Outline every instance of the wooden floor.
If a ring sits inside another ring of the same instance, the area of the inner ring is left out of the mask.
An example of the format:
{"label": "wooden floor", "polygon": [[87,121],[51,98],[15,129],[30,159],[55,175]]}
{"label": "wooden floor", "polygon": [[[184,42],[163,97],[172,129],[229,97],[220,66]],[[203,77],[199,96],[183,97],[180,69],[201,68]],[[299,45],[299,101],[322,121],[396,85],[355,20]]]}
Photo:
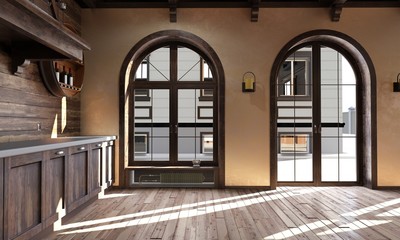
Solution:
{"label": "wooden floor", "polygon": [[111,191],[102,198],[96,201],[80,212],[49,235],[46,239],[201,239],[344,239],[366,239],[370,240],[389,239],[400,239],[400,192],[392,191],[375,191],[360,187],[281,187],[273,191],[262,191],[242,189],[228,189],[224,190],[208,189],[162,189],[116,190]]}

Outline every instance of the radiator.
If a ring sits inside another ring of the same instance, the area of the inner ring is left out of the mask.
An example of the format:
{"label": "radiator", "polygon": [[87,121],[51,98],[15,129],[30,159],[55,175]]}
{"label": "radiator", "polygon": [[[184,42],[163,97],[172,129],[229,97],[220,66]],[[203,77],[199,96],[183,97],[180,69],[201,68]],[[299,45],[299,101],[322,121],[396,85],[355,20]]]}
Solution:
{"label": "radiator", "polygon": [[202,173],[161,173],[160,176],[160,182],[163,183],[204,183],[202,182],[206,179],[205,178]]}

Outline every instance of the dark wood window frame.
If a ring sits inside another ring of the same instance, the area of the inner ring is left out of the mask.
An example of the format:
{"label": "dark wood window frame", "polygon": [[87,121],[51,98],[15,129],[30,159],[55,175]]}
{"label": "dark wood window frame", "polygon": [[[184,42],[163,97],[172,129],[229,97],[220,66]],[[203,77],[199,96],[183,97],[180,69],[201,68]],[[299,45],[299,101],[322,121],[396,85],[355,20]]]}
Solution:
{"label": "dark wood window frame", "polygon": [[[127,55],[122,65],[120,73],[120,133],[119,147],[121,150],[119,156],[119,185],[129,187],[129,178],[132,167],[125,164],[129,161],[129,153],[124,146],[129,146],[129,143],[133,141],[132,137],[127,137],[130,129],[126,114],[133,115],[132,101],[135,89],[148,89],[152,88],[163,89],[175,89],[177,86],[166,86],[170,83],[158,82],[156,87],[153,82],[144,82],[140,83],[140,87],[135,87],[136,82],[132,80],[132,71],[128,82],[125,75],[130,62],[134,61],[130,69],[136,69],[139,65],[141,60],[145,58],[150,53],[158,48],[174,44],[190,48],[200,54],[202,58],[206,60],[212,69],[213,75],[213,79],[211,83],[203,83],[201,87],[191,82],[182,82],[182,89],[192,89],[197,88],[212,89],[215,96],[214,115],[216,127],[215,137],[217,149],[214,148],[214,155],[216,155],[217,163],[213,170],[208,167],[202,167],[197,171],[215,171],[217,180],[214,185],[216,187],[221,187],[225,186],[225,131],[224,127],[225,117],[225,108],[224,104],[225,94],[225,84],[224,71],[221,63],[215,51],[202,39],[188,32],[177,30],[167,30],[151,34],[138,42],[130,51]],[[132,152],[132,148],[128,151]]]}
{"label": "dark wood window frame", "polygon": [[[358,174],[359,184],[372,188],[377,188],[377,144],[376,139],[377,135],[376,128],[376,76],[374,67],[371,59],[365,49],[355,40],[349,36],[339,32],[331,30],[314,30],[300,35],[291,40],[281,50],[275,60],[270,75],[270,94],[271,98],[270,107],[270,114],[271,118],[270,123],[270,184],[272,189],[276,189],[277,182],[277,109],[275,100],[276,96],[276,81],[279,71],[280,66],[290,53],[308,44],[316,42],[322,45],[330,47],[338,51],[346,57],[351,65],[355,72],[359,91],[357,95],[357,107],[360,111],[357,121],[358,126],[357,133],[358,139],[357,146],[357,155],[362,161],[359,165]],[[326,183],[320,185],[349,185],[345,183]],[[307,185],[307,183],[299,183],[299,185]]]}

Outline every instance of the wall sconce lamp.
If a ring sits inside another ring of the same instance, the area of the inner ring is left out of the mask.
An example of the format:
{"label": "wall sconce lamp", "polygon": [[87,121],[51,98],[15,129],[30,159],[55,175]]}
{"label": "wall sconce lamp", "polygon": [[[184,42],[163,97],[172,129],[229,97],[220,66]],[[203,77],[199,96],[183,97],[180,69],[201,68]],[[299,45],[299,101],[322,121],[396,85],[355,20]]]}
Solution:
{"label": "wall sconce lamp", "polygon": [[255,92],[255,88],[256,78],[254,73],[250,72],[245,72],[247,73],[244,73],[242,81],[242,92]]}
{"label": "wall sconce lamp", "polygon": [[400,81],[399,83],[400,72],[397,76],[397,81],[393,83],[393,92],[400,92]]}

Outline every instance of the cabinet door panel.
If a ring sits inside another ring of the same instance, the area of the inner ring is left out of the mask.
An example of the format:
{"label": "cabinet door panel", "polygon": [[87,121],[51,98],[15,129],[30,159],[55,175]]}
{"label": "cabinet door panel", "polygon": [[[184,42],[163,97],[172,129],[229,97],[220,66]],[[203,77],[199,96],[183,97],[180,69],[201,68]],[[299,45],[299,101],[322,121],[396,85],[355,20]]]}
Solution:
{"label": "cabinet door panel", "polygon": [[106,147],[106,156],[104,169],[105,173],[105,177],[106,187],[111,186],[113,179],[112,169],[114,153],[114,147],[112,142],[110,142],[110,145]]}
{"label": "cabinet door panel", "polygon": [[[67,179],[68,185],[67,197],[69,210],[71,210],[75,208],[75,202],[84,198],[88,195],[88,151],[78,152],[69,156],[68,170],[68,175]],[[78,205],[82,202],[80,201],[76,205]]]}
{"label": "cabinet door panel", "polygon": [[8,199],[6,208],[8,212],[7,216],[7,234],[9,238],[13,238],[22,234],[28,230],[40,224],[41,224],[41,195],[42,189],[41,184],[42,166],[42,162],[34,162],[30,161],[31,163],[24,165],[14,167],[9,169],[8,188]]}
{"label": "cabinet door panel", "polygon": [[61,211],[64,207],[64,193],[65,187],[64,189],[65,184],[64,179],[65,173],[64,175],[65,169],[65,159],[64,155],[59,157],[50,159],[46,162],[45,172],[46,172],[45,190],[46,201],[44,214],[46,219],[54,217],[56,221],[57,217],[57,213]]}
{"label": "cabinet door panel", "polygon": [[101,174],[100,168],[101,170],[102,149],[100,148],[96,148],[98,149],[92,149],[90,163],[90,191],[96,193],[98,193],[100,191],[101,179],[100,172]]}

